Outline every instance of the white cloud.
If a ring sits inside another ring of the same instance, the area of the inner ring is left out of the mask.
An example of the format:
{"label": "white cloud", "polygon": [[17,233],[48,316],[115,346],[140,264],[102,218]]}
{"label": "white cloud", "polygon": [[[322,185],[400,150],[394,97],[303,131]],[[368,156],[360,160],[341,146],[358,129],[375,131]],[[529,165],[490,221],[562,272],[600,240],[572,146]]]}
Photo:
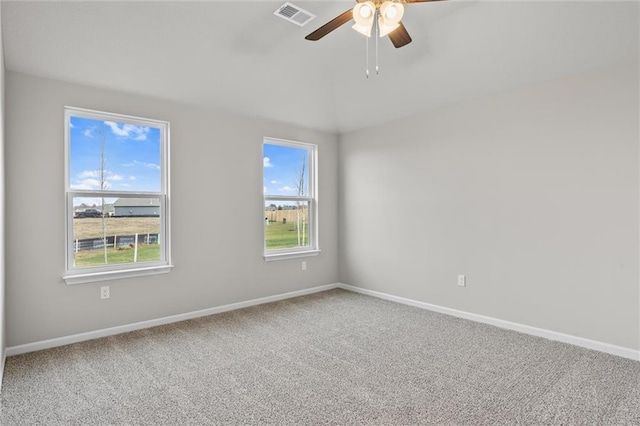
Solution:
{"label": "white cloud", "polygon": [[82,184],[87,185],[94,187],[100,187],[100,182],[96,179],[86,179],[82,181]]}
{"label": "white cloud", "polygon": [[269,182],[272,184],[279,184],[280,182],[276,180],[273,180]]}
{"label": "white cloud", "polygon": [[82,171],[78,176],[80,178],[95,178],[99,177],[99,171],[97,170],[84,170],[86,171]]}
{"label": "white cloud", "polygon": [[263,193],[266,194],[267,192],[267,187],[265,186],[263,186]]}
{"label": "white cloud", "polygon": [[151,128],[144,126],[137,126],[130,124],[124,124],[120,127],[117,123],[109,121],[104,121],[104,125],[105,124],[110,127],[113,134],[120,137],[124,137],[131,138],[134,140],[146,140],[147,136],[146,136],[149,132]]}
{"label": "white cloud", "polygon": [[136,180],[136,177],[134,176],[129,176],[129,180],[134,181],[132,180]]}
{"label": "white cloud", "polygon": [[95,189],[95,188],[89,185],[84,184],[80,183],[81,184],[71,184],[70,187],[73,190],[91,190]]}
{"label": "white cloud", "polygon": [[293,188],[289,186],[285,186],[280,188],[279,187],[278,191],[283,192],[290,192],[295,191],[295,188]]}
{"label": "white cloud", "polygon": [[273,165],[270,161],[270,158],[268,157],[264,157],[263,160],[263,166],[266,168],[273,167]]}
{"label": "white cloud", "polygon": [[122,128],[119,127],[117,123],[109,121],[105,121],[104,124],[110,127],[114,135],[119,136],[129,136],[129,132],[124,129],[124,124]]}
{"label": "white cloud", "polygon": [[75,127],[72,123],[70,119],[69,123],[69,127],[71,128],[74,128]]}
{"label": "white cloud", "polygon": [[148,168],[159,170],[160,170],[160,165],[153,163],[139,162],[141,161],[134,160],[133,162],[129,163],[121,164],[121,166],[125,167],[142,166]]}
{"label": "white cloud", "polygon": [[[91,178],[87,178],[80,181],[79,183],[71,184],[71,189],[80,190],[96,190],[100,189],[100,182],[96,179]],[[109,187],[108,186],[107,183],[105,186]]]}
{"label": "white cloud", "polygon": [[[79,179],[79,183],[73,184],[71,185],[72,189],[91,190],[100,189],[100,170],[85,170],[78,174],[77,177]],[[104,173],[105,187],[107,189],[111,187],[111,182],[121,181],[124,180],[124,176],[105,170]]]}
{"label": "white cloud", "polygon": [[93,129],[85,129],[83,133],[84,136],[89,138],[93,138],[94,137],[92,133]]}

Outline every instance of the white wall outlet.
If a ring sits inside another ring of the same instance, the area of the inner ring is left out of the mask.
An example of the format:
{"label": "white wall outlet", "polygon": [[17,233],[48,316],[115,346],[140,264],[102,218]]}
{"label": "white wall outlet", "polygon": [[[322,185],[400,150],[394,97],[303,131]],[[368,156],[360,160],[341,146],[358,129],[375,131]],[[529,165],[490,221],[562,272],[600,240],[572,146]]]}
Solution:
{"label": "white wall outlet", "polygon": [[306,261],[302,261],[301,265],[301,269],[304,271],[308,270],[307,269],[307,265]]}
{"label": "white wall outlet", "polygon": [[465,287],[466,285],[466,276],[464,275],[458,275],[458,286]]}
{"label": "white wall outlet", "polygon": [[100,289],[100,298],[103,299],[109,299],[110,297],[110,290],[109,286],[102,286]]}

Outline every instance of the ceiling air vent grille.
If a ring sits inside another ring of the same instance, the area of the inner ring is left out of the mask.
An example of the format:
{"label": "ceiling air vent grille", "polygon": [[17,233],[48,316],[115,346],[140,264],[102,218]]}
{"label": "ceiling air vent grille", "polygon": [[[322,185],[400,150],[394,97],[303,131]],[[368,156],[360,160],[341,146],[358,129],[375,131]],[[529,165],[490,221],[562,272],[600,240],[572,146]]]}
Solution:
{"label": "ceiling air vent grille", "polygon": [[273,14],[302,27],[316,17],[315,15],[289,2],[287,2],[278,8]]}

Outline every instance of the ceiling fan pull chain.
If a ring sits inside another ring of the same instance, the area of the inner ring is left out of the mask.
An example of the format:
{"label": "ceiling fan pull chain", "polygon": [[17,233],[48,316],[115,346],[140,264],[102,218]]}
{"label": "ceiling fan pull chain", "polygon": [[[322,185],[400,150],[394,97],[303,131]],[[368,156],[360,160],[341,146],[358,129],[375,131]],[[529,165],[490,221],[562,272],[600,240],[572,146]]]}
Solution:
{"label": "ceiling fan pull chain", "polygon": [[375,27],[376,31],[375,32],[375,59],[376,63],[375,64],[376,74],[377,76],[379,72],[379,68],[378,51],[379,51],[378,46],[380,36],[379,35],[379,24],[378,20],[380,11],[376,9],[376,13],[374,17]]}
{"label": "ceiling fan pull chain", "polygon": [[369,37],[365,37],[365,42],[366,62],[366,78],[369,78]]}

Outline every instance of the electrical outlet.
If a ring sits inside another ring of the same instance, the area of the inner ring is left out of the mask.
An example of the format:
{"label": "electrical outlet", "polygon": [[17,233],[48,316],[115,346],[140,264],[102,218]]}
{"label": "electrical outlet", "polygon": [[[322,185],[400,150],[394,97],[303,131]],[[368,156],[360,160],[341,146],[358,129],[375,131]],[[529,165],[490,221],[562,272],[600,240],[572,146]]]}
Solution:
{"label": "electrical outlet", "polygon": [[102,286],[100,289],[100,298],[103,299],[109,299],[110,297],[110,290],[109,286]]}
{"label": "electrical outlet", "polygon": [[304,271],[308,270],[307,269],[307,265],[306,261],[302,261],[301,265],[301,269]]}
{"label": "electrical outlet", "polygon": [[465,287],[466,285],[466,276],[464,275],[458,275],[458,286]]}

